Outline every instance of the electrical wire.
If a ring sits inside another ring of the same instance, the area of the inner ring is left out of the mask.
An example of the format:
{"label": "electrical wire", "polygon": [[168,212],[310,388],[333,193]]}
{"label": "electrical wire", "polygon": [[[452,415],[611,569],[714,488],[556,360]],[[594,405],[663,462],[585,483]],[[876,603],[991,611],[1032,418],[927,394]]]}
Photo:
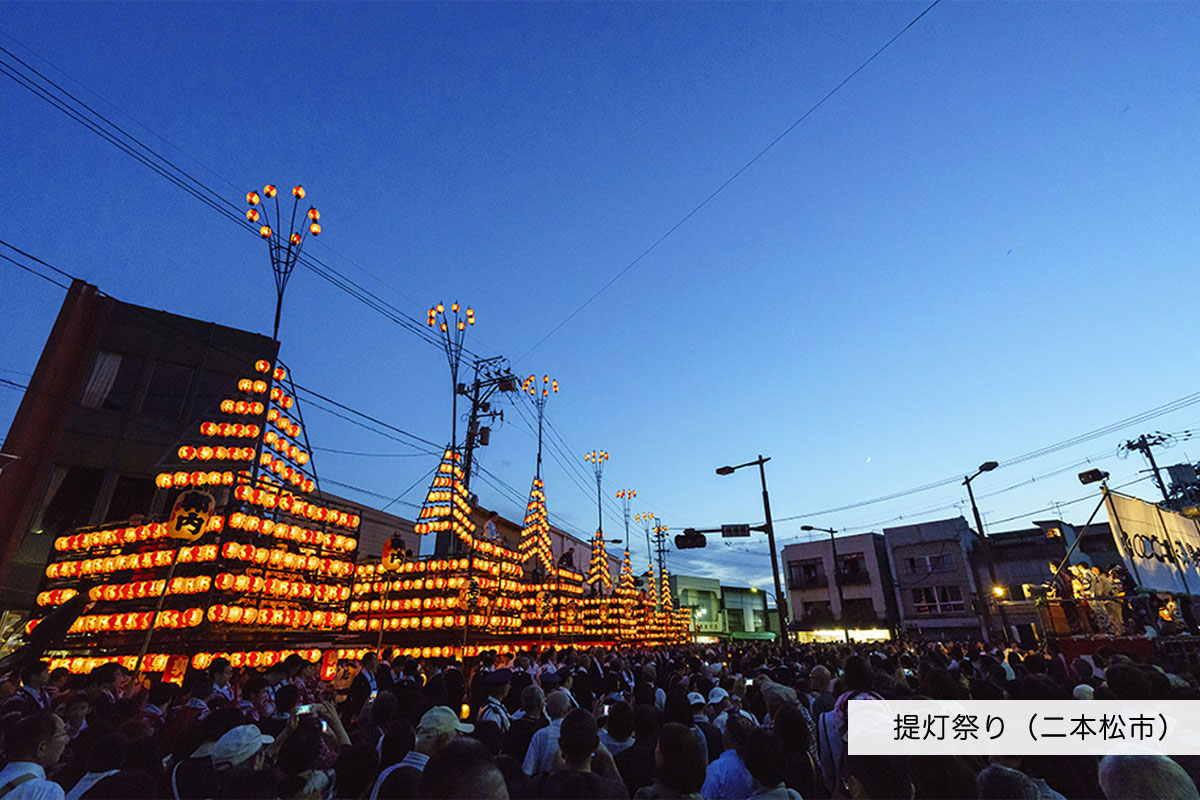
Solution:
{"label": "electrical wire", "polygon": [[584,309],[684,225],[836,94],[942,1],[935,0],[866,59],[746,162],[679,220],[615,274],[603,285],[517,359],[514,363],[522,361],[568,323]]}
{"label": "electrical wire", "polygon": [[[0,45],[0,53],[8,57],[9,61],[0,60],[0,72],[33,94],[218,213],[257,236],[257,229],[244,218],[240,209],[191,173],[153,149],[6,48]],[[300,256],[298,263],[324,280],[426,342],[441,347],[440,343],[428,330],[427,324],[406,313],[312,254],[308,253]],[[477,357],[468,347],[465,352]]]}

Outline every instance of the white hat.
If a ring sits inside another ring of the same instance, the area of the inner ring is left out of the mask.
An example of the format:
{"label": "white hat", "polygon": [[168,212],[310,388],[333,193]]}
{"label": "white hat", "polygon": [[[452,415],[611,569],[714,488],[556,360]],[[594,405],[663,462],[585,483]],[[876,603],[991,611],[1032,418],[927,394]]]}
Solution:
{"label": "white hat", "polygon": [[724,689],[720,687],[715,687],[709,692],[708,699],[708,703],[714,705],[729,697],[729,693]]}
{"label": "white hat", "polygon": [[474,731],[474,725],[467,723],[460,722],[458,717],[449,706],[435,706],[427,711],[421,718],[418,725],[418,731],[425,730],[433,733],[446,734],[455,732],[464,733],[470,733]]}
{"label": "white hat", "polygon": [[687,699],[690,705],[704,705],[706,701],[703,695],[698,692],[692,692],[687,695]]}
{"label": "white hat", "polygon": [[214,745],[211,753],[214,766],[218,769],[226,769],[242,763],[257,755],[264,745],[272,743],[275,738],[261,733],[256,725],[248,724],[233,728],[224,734]]}

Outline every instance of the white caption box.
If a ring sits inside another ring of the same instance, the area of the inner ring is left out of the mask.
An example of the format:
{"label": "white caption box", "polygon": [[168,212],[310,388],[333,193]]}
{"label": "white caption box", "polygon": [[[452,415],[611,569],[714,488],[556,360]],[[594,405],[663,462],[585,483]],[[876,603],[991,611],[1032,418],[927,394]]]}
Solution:
{"label": "white caption box", "polygon": [[1156,753],[1168,755],[1200,755],[1200,701],[1089,701],[1085,700],[1023,701],[855,700],[849,701],[848,750],[849,755],[995,754],[1071,754]]}

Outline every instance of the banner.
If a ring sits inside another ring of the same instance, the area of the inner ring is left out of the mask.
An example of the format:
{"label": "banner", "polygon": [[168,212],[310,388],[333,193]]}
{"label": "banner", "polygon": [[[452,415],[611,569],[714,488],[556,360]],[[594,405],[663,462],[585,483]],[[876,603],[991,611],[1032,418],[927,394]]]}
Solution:
{"label": "banner", "polygon": [[1139,499],[1106,492],[1106,506],[1115,543],[1129,571],[1141,586],[1149,590],[1181,594],[1200,594],[1200,529],[1194,520]]}

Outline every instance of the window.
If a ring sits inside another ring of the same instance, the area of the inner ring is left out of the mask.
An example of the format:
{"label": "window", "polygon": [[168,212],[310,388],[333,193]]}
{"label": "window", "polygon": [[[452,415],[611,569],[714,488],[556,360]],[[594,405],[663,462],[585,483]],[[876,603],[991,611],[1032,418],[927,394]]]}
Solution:
{"label": "window", "polygon": [[48,489],[43,512],[40,516],[40,531],[52,535],[89,523],[104,475],[104,470],[78,467],[59,468],[55,470],[51,485]]}
{"label": "window", "polygon": [[832,610],[830,601],[812,601],[803,603],[803,618],[811,620],[832,620]]}
{"label": "window", "polygon": [[863,552],[843,555],[839,554],[839,568],[840,578],[843,584],[870,583],[870,579]]}
{"label": "window", "polygon": [[819,558],[788,562],[790,586],[798,588],[826,586],[826,579],[823,560]]}
{"label": "window", "polygon": [[169,419],[178,419],[183,409],[193,372],[190,368],[161,363],[155,365],[142,407],[142,414]]}
{"label": "window", "polygon": [[938,586],[912,588],[912,598],[915,612],[919,614],[948,613],[964,612],[965,608],[960,587],[956,586]]}
{"label": "window", "polygon": [[871,598],[847,598],[843,605],[843,619],[848,622],[861,623],[872,623],[878,618]]}
{"label": "window", "polygon": [[116,521],[127,520],[137,515],[145,516],[149,514],[152,500],[156,489],[153,480],[143,478],[123,475],[118,477],[107,513],[103,518],[107,521]]}
{"label": "window", "polygon": [[910,573],[927,573],[932,571],[948,569],[952,566],[949,554],[941,553],[937,554],[924,555],[906,558],[906,562]]}
{"label": "window", "polygon": [[130,411],[142,369],[142,360],[135,356],[125,355],[104,351],[98,351],[81,402],[86,407],[118,411]]}

